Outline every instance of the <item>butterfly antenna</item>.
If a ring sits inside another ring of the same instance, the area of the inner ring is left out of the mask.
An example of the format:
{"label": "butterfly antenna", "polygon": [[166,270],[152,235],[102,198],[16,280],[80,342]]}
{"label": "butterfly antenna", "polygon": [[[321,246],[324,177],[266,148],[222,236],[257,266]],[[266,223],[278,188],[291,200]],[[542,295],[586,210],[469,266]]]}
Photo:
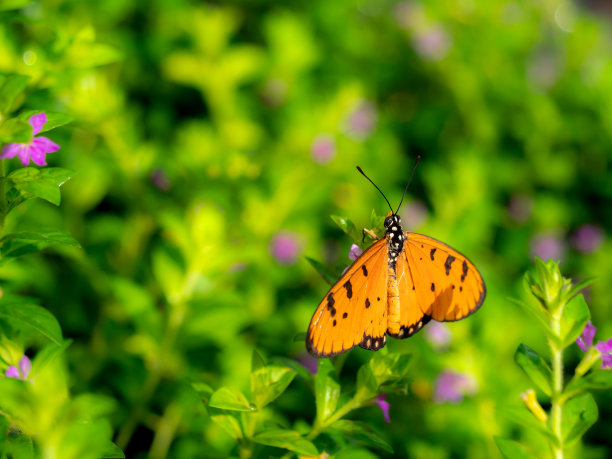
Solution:
{"label": "butterfly antenna", "polygon": [[397,214],[402,203],[408,188],[411,182],[415,172],[417,166],[422,156],[418,155],[415,162],[411,175],[408,182],[406,186],[400,202],[398,206],[397,210],[395,213]]}
{"label": "butterfly antenna", "polygon": [[357,166],[357,170],[373,185],[381,194],[387,203],[391,211],[392,213],[393,211],[393,210],[388,200],[384,194],[376,184],[367,176],[359,166]]}

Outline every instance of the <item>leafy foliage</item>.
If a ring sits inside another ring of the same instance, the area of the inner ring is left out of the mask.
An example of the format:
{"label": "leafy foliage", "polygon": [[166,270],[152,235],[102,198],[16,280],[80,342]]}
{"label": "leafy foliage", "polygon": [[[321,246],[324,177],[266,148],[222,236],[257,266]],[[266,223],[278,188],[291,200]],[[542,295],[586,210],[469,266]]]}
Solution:
{"label": "leafy foliage", "polygon": [[[0,457],[202,457],[258,457],[332,454],[336,457],[546,457],[554,447],[576,457],[609,456],[610,377],[596,351],[582,353],[574,343],[590,319],[604,338],[612,335],[609,307],[612,273],[610,159],[612,78],[608,69],[610,26],[601,2],[479,2],[405,1],[221,2],[89,2],[12,0],[0,3],[0,148],[45,136],[62,148],[46,158],[50,167],[23,166],[17,157],[0,162]],[[306,353],[301,335],[326,288],[350,262],[346,255],[352,242],[364,248],[373,242],[364,227],[379,235],[387,205],[375,189],[354,170],[359,164],[397,206],[416,154],[423,156],[400,212],[405,228],[446,241],[473,260],[485,277],[489,295],[481,310],[468,320],[446,325],[432,323],[409,340],[391,340],[377,354],[359,349],[334,359],[315,362]],[[562,352],[566,380],[561,390],[554,385],[554,353]],[[441,376],[452,372],[471,382],[470,390],[446,386]],[[17,371],[25,354],[33,365],[26,378],[3,377],[11,366]],[[39,112],[48,115],[41,132],[34,135],[28,120]],[[562,271],[542,261],[520,283],[536,256],[561,261]],[[391,423],[386,423],[379,407],[380,394],[389,394]],[[545,422],[519,403],[529,389],[538,390],[527,398]],[[507,296],[525,309],[508,307]]]}

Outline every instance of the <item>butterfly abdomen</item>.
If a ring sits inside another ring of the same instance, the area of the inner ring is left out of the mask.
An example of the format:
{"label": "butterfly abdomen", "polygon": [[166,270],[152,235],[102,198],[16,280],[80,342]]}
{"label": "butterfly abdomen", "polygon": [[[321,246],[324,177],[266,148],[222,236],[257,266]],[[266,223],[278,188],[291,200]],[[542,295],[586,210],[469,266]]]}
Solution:
{"label": "butterfly abdomen", "polygon": [[388,321],[387,325],[389,333],[395,335],[400,331],[400,303],[396,269],[397,259],[402,252],[405,239],[400,222],[399,215],[393,214],[386,218],[385,223],[387,243],[388,245],[388,288],[387,315]]}
{"label": "butterfly abdomen", "polygon": [[397,335],[400,329],[400,308],[399,289],[396,274],[395,266],[389,266],[388,281],[388,297],[387,306],[388,310],[387,319],[388,317],[387,328],[388,332],[393,335]]}

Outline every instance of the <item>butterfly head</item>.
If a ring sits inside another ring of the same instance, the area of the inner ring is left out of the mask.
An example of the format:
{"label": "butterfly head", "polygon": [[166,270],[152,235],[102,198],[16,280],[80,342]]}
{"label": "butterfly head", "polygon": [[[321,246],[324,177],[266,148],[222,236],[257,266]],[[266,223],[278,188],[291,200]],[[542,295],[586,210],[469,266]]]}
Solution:
{"label": "butterfly head", "polygon": [[388,231],[393,227],[397,227],[394,231],[400,230],[401,232],[401,220],[399,216],[399,215],[389,212],[384,222],[385,229]]}

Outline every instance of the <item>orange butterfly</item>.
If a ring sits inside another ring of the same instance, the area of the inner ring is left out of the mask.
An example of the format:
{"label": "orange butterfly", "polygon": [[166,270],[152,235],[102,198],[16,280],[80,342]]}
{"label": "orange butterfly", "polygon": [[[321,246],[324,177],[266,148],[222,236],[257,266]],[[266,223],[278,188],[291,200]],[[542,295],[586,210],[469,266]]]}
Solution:
{"label": "orange butterfly", "polygon": [[475,266],[463,255],[440,241],[424,235],[402,231],[400,217],[393,210],[381,190],[357,167],[359,171],[380,191],[391,209],[384,222],[385,237],[376,241],[354,262],[324,297],[312,317],[306,337],[306,346],[310,354],[316,357],[326,357],[345,352],[358,345],[363,348],[376,351],[386,345],[386,333],[396,338],[406,338],[413,335],[432,319],[439,321],[456,321],[474,313],[483,303],[486,293],[484,281]]}

